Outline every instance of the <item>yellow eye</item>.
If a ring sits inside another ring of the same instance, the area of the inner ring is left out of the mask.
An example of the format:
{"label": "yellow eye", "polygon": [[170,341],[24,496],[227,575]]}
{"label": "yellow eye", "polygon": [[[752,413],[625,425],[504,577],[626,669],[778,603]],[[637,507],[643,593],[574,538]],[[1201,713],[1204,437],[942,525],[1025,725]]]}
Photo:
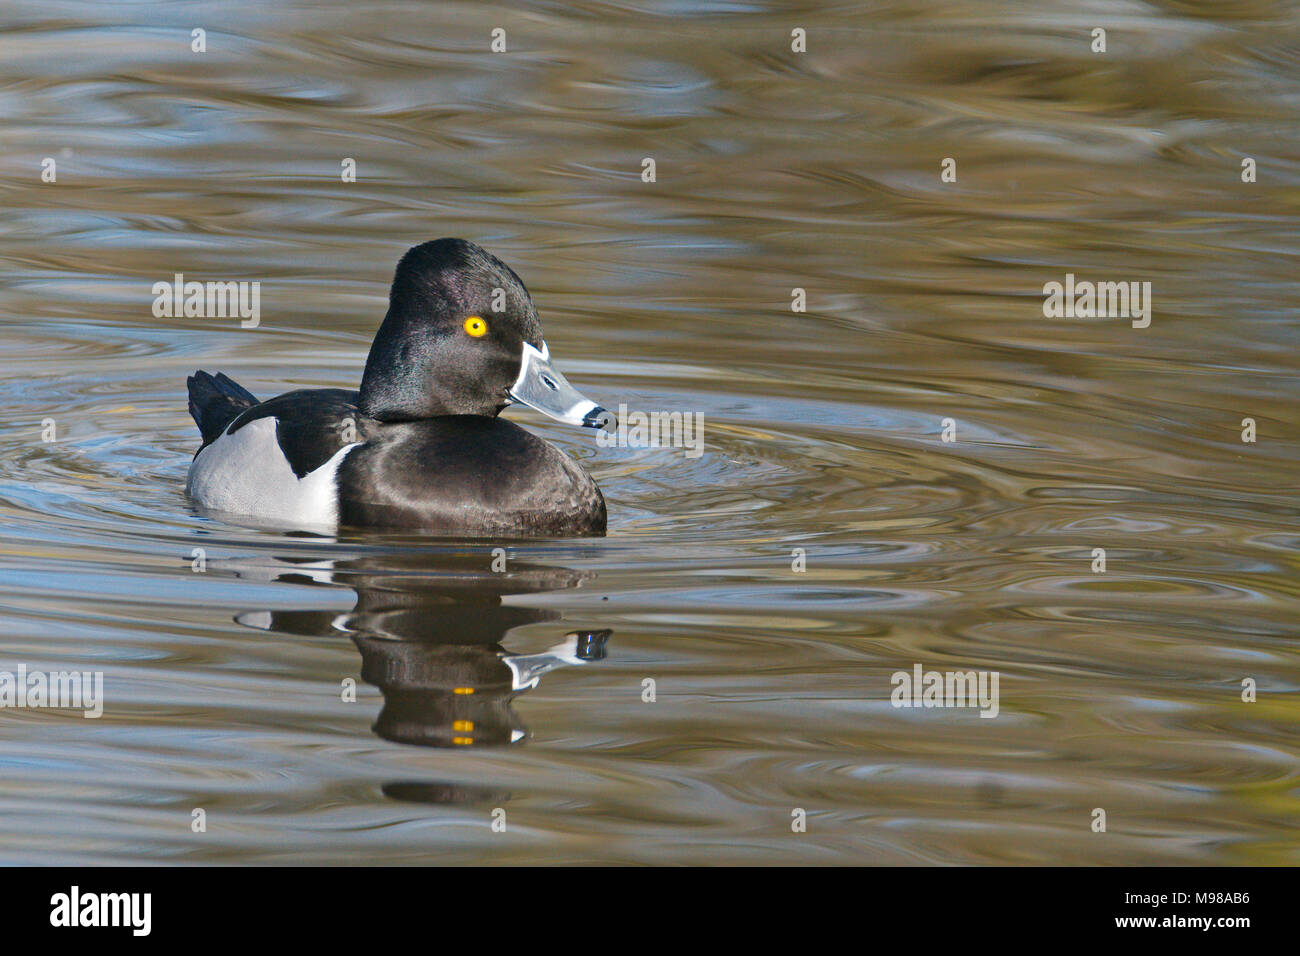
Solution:
{"label": "yellow eye", "polygon": [[487,330],[487,324],[484,319],[478,316],[469,316],[464,323],[464,329],[466,333],[473,337],[480,337],[486,334]]}

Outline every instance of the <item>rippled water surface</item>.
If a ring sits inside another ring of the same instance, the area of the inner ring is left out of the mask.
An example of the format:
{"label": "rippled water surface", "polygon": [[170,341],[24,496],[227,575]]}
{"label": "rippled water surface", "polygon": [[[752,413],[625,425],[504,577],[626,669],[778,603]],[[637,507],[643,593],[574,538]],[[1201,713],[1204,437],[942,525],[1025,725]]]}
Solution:
{"label": "rippled water surface", "polygon": [[[68,3],[8,3],[0,49],[0,669],[103,671],[105,714],[35,708],[0,710],[0,860],[6,862],[517,863],[1298,863],[1297,444],[1294,308],[1300,201],[1300,34],[1292,4],[1193,2],[776,4]],[[398,256],[411,244],[446,234],[475,239],[503,257],[530,285],[556,359],[579,389],[612,407],[704,413],[705,450],[597,447],[592,436],[522,411],[509,415],[579,457],[604,488],[612,520],[601,541],[466,542],[350,532],[333,539],[249,529],[197,513],[182,489],[198,436],[184,405],[187,373],[222,369],[258,394],[357,383]],[[173,277],[261,281],[261,326],[217,318],[153,318],[151,286]],[[891,675],[915,667],[999,672],[1000,710],[892,708]],[[1152,320],[1044,318],[1043,284],[1065,278],[1152,283]],[[507,52],[489,52],[492,28],[506,29]],[[807,53],[790,51],[793,27],[807,30]],[[791,312],[791,289],[806,290],[807,312]]]}

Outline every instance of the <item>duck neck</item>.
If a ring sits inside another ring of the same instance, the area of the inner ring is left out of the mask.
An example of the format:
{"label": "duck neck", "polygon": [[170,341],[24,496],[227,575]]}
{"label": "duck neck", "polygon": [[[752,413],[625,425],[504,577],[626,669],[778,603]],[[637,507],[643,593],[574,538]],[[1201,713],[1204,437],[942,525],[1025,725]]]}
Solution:
{"label": "duck neck", "polygon": [[443,405],[431,384],[433,351],[428,335],[416,335],[414,321],[390,308],[372,344],[367,360],[360,390],[360,409],[367,416],[382,421],[401,421],[436,417],[453,413]]}

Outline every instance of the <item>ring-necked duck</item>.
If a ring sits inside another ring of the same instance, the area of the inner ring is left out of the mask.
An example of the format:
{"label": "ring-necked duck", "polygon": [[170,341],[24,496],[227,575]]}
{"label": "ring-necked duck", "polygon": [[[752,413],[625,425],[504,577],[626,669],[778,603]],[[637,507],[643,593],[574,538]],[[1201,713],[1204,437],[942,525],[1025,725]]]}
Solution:
{"label": "ring-necked duck", "polygon": [[607,508],[597,485],[582,467],[556,447],[497,415],[515,401],[572,425],[610,428],[614,416],[578,392],[553,368],[533,302],[522,281],[508,266],[475,244],[460,239],[440,239],[411,248],[400,260],[391,288],[388,312],[372,344],[359,391],[320,389],[291,391],[263,403],[223,374],[197,373],[188,379],[189,409],[204,438],[189,470],[187,492],[203,507],[309,531],[361,525],[463,536],[603,535]]}

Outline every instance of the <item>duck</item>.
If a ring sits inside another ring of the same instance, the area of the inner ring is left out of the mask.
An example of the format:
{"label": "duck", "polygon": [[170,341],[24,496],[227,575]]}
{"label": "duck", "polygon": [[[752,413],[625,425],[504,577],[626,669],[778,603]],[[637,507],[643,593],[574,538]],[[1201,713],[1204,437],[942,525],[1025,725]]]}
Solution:
{"label": "duck", "polygon": [[187,379],[189,409],[203,440],[189,467],[185,491],[201,510],[259,525],[330,534],[345,528],[373,528],[461,537],[592,537],[606,534],[607,510],[602,492],[587,471],[564,451],[499,415],[510,405],[523,405],[572,426],[612,430],[614,416],[573,387],[552,363],[534,302],[521,279],[502,261],[472,241],[444,237],[412,247],[399,260],[391,286],[387,312],[374,337],[358,390],[327,388],[293,390],[262,402],[224,373],[198,371]]}

